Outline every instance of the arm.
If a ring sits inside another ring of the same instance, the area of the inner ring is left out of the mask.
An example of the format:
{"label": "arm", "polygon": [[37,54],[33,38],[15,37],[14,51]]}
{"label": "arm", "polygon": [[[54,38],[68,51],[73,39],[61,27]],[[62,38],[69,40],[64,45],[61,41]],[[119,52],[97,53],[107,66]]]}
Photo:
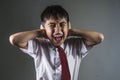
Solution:
{"label": "arm", "polygon": [[44,29],[40,29],[36,30],[29,31],[19,32],[11,35],[9,38],[11,44],[15,46],[23,48],[27,48],[27,46],[28,40],[33,39],[39,37],[44,37],[45,36],[45,32]]}
{"label": "arm", "polygon": [[103,34],[100,33],[95,31],[86,30],[74,29],[70,29],[69,31],[69,35],[67,36],[79,36],[83,38],[84,40],[85,38],[85,43],[87,47],[91,47],[100,43],[104,40],[104,38]]}

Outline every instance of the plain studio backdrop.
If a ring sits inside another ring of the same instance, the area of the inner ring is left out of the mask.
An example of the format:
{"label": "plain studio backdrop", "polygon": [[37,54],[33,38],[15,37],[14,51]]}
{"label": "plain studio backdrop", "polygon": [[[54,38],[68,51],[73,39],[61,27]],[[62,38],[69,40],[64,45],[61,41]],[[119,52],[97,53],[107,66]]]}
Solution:
{"label": "plain studio backdrop", "polygon": [[17,48],[10,45],[9,40],[9,35],[19,31],[31,30],[34,29],[38,29],[40,24],[40,14],[46,6],[53,4],[59,4],[63,6],[69,13],[71,21],[72,28],[86,29],[95,30],[103,33],[105,37],[105,40],[100,44],[96,46],[91,50],[90,50],[88,55],[83,59],[79,72],[79,76],[78,80],[120,80],[120,51],[119,53],[120,47],[120,0],[1,0],[0,3],[0,80],[35,80],[35,72],[34,63],[32,58],[26,54],[25,54]]}

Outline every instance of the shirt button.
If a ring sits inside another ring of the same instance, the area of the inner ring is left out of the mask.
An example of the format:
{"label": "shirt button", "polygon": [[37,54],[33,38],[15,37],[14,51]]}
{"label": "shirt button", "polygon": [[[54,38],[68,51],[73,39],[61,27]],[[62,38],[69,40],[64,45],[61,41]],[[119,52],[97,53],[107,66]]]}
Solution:
{"label": "shirt button", "polygon": [[58,58],[54,58],[55,64],[55,68],[56,68],[60,66],[60,59]]}

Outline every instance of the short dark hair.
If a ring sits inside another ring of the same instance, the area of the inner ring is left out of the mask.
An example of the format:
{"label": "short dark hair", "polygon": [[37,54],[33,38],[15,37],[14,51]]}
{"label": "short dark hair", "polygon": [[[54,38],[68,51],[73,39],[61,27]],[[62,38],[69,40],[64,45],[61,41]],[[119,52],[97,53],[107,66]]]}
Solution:
{"label": "short dark hair", "polygon": [[68,13],[62,6],[58,5],[49,5],[51,6],[47,6],[43,12],[41,14],[41,22],[44,22],[49,19],[52,18],[56,19],[65,18],[68,23],[69,21],[69,14]]}

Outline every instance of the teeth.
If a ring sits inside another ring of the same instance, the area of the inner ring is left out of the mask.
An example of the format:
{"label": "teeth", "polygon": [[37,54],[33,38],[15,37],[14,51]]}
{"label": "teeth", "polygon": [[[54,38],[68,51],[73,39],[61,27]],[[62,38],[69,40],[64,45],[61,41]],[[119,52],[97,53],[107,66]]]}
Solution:
{"label": "teeth", "polygon": [[54,35],[54,37],[62,37],[62,35]]}
{"label": "teeth", "polygon": [[54,37],[62,37],[64,35],[59,33],[57,34],[53,34]]}

